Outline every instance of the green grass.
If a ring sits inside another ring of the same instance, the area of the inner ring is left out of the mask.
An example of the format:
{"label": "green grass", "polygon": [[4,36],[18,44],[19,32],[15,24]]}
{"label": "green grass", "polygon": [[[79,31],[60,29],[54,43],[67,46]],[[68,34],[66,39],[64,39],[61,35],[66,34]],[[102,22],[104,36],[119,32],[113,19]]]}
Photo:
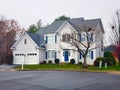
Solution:
{"label": "green grass", "polygon": [[[80,65],[65,64],[55,65],[57,64],[42,64],[40,65],[24,65],[24,70],[63,70],[78,71],[88,71],[99,72],[110,71],[111,70],[116,71],[120,71],[120,68],[118,64],[110,67],[104,68],[106,67],[98,68],[100,67],[88,66],[88,68],[84,68]],[[16,69],[21,70],[21,66],[17,66]]]}

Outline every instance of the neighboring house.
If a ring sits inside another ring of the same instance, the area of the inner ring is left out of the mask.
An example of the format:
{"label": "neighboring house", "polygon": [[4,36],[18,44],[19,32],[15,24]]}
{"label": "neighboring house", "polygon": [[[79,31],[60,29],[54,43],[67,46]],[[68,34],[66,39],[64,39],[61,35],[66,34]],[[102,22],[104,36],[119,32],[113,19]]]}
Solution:
{"label": "neighboring house", "polygon": [[[76,48],[72,46],[68,43],[65,42],[69,41],[69,34],[70,34],[75,31],[76,31],[76,26],[88,25],[92,28],[96,29],[97,30],[101,30],[102,36],[103,38],[104,31],[102,25],[101,19],[84,20],[84,18],[74,18],[76,19],[64,20],[58,21],[54,21],[51,25],[45,28],[40,29],[36,34],[32,34],[27,32],[24,32],[21,36],[15,43],[12,47],[13,51],[14,59],[14,64],[20,64],[23,62],[26,64],[40,64],[38,63],[44,60],[48,61],[51,60],[54,62],[54,59],[57,58],[61,61],[59,62],[70,62],[70,59],[75,59],[75,61],[76,63],[81,62],[83,62],[83,58],[81,56],[75,49]],[[93,64],[94,60],[98,57],[104,56],[103,55],[103,50],[99,47],[89,52],[87,58],[87,63],[89,64]],[[101,44],[102,45],[103,40],[98,42]],[[81,37],[81,40],[85,38],[83,37]],[[97,45],[97,43],[94,44]]]}

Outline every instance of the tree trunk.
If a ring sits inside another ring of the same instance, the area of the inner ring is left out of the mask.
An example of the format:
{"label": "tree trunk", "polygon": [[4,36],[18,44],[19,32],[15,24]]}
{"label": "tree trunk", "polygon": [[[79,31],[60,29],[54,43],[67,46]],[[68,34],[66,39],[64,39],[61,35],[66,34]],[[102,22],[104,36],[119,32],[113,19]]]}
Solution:
{"label": "tree trunk", "polygon": [[83,68],[87,68],[87,66],[86,57],[82,57],[84,58],[83,67]]}

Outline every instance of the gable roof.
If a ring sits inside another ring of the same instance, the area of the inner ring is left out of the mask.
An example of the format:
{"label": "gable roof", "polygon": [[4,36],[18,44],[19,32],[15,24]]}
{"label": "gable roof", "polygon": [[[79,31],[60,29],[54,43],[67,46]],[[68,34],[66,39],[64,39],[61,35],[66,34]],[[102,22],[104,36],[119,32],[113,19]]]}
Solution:
{"label": "gable roof", "polygon": [[96,27],[98,23],[100,23],[102,31],[104,32],[102,24],[101,19],[94,19],[88,20],[84,20],[84,18],[72,18],[74,19],[65,20],[55,21],[49,26],[45,28],[43,28],[36,32],[38,34],[43,36],[44,34],[55,33],[59,28],[65,21],[68,22],[71,26],[77,30],[78,29],[82,26],[86,25],[91,27],[94,28]]}
{"label": "gable roof", "polygon": [[104,34],[104,30],[102,24],[101,19],[92,19],[90,20],[85,20],[78,23],[73,23],[75,22],[68,21],[71,25],[71,26],[75,28],[76,30],[81,28],[81,27],[85,26],[93,28],[95,28],[98,24],[99,23],[101,28]]}
{"label": "gable roof", "polygon": [[39,38],[41,38],[40,35],[28,32],[26,32],[37,45],[40,46],[42,43],[43,41]]}
{"label": "gable roof", "polygon": [[55,32],[65,23],[63,22],[68,22],[73,28],[77,30],[78,28],[79,30],[81,26],[85,26],[85,25],[89,26],[93,28],[95,28],[98,24],[99,23],[101,28],[104,34],[104,30],[102,24],[101,19],[94,19],[88,20],[84,20],[83,16],[82,18],[75,18],[67,20],[54,21],[52,24],[47,27],[43,28],[42,28],[38,31],[35,33],[40,35],[40,39],[41,43],[40,43],[41,45],[43,41],[44,44],[44,34],[56,33]]}
{"label": "gable roof", "polygon": [[76,18],[72,19],[66,20],[55,21],[49,26],[45,28],[43,28],[36,32],[36,33],[40,35],[52,33],[55,33],[64,22],[67,21],[68,22],[69,21],[74,23],[75,24],[76,24],[82,21],[83,20],[85,19],[82,18]]}
{"label": "gable roof", "polygon": [[23,32],[23,33],[17,41],[14,41],[16,42],[12,45],[11,49],[13,49],[19,41],[21,38],[21,36],[22,38],[24,34],[27,34],[34,42],[38,47],[43,47],[41,46],[43,42],[43,40],[39,38],[41,38],[41,36],[37,34],[35,34],[28,32],[24,31],[26,32]]}

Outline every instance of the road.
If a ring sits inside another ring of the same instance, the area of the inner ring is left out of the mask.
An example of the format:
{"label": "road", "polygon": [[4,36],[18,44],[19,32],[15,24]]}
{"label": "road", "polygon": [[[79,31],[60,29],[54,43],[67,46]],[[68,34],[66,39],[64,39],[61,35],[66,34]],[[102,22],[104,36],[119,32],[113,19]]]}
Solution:
{"label": "road", "polygon": [[0,72],[0,90],[120,90],[120,75],[109,74],[105,73],[96,73],[84,72],[80,72],[62,71],[15,71],[13,72],[7,71],[5,72]]}

